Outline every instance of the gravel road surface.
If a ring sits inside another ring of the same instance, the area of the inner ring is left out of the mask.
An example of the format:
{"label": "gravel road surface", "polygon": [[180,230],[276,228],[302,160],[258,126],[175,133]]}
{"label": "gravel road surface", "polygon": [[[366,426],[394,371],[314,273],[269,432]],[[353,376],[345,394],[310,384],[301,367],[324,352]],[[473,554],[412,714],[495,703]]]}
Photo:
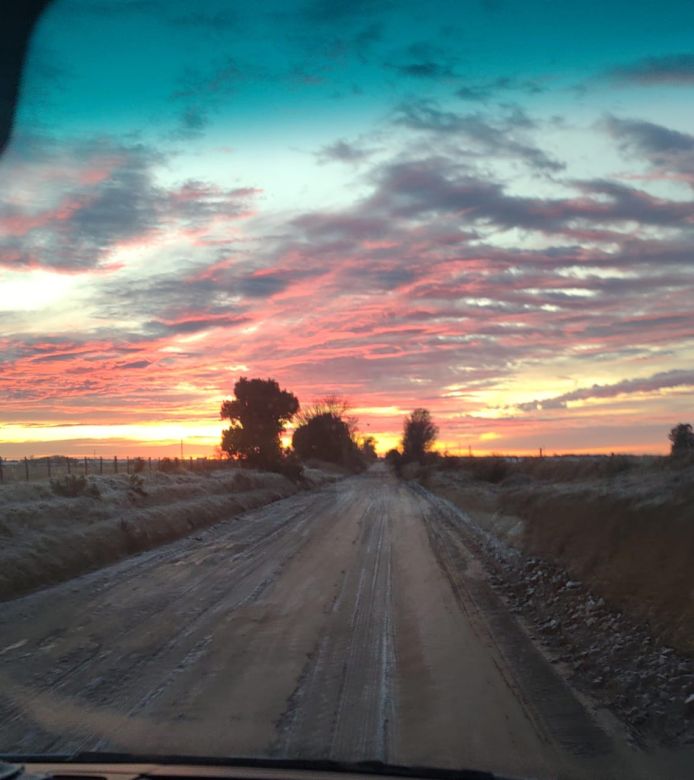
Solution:
{"label": "gravel road surface", "polygon": [[295,496],[219,524],[211,529],[62,584],[0,605],[0,748],[5,752],[69,752],[77,750],[112,750],[154,753],[326,758],[485,769],[527,778],[660,777],[625,740],[621,728],[580,701],[534,645],[488,583],[482,563],[474,555],[463,515],[422,489],[395,480],[381,465],[366,474]]}

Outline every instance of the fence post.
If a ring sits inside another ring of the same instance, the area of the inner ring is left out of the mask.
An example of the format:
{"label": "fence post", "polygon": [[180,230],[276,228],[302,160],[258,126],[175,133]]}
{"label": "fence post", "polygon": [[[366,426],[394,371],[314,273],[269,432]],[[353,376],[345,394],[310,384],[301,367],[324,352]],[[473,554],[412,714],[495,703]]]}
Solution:
{"label": "fence post", "polygon": [[48,478],[50,479],[52,475],[51,466],[51,459],[50,455],[47,459],[47,466]]}
{"label": "fence post", "polygon": [[149,473],[151,476],[152,472],[152,460],[151,455],[148,459],[148,467]]}
{"label": "fence post", "polygon": [[189,465],[190,471],[193,471],[193,461],[192,456],[190,456],[189,461]]}
{"label": "fence post", "polygon": [[84,458],[84,470],[85,476],[87,475],[88,471],[87,457],[85,455]]}
{"label": "fence post", "polygon": [[104,457],[100,456],[99,461],[99,473],[102,474],[103,474],[103,458]]}
{"label": "fence post", "polygon": [[67,472],[69,476],[70,473],[71,475],[71,461],[69,457],[66,457]]}
{"label": "fence post", "polygon": [[118,460],[117,456],[114,456],[114,473],[117,474],[118,474]]}
{"label": "fence post", "polygon": [[0,457],[0,482],[3,482],[4,480],[3,463],[2,457]]}
{"label": "fence post", "polygon": [[126,456],[126,473],[129,473],[130,471],[130,461],[129,456]]}
{"label": "fence post", "polygon": [[26,456],[24,457],[25,473],[26,479],[28,482],[29,478],[29,475],[28,460]]}

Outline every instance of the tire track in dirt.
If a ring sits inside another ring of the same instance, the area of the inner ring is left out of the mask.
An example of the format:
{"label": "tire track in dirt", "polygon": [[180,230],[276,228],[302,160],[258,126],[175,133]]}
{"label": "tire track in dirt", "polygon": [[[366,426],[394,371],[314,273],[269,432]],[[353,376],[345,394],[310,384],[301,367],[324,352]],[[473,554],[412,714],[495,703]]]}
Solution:
{"label": "tire track in dirt", "polygon": [[499,668],[510,688],[521,700],[530,713],[539,730],[548,731],[564,748],[578,755],[602,755],[611,752],[611,743],[606,734],[597,725],[564,681],[533,645],[484,577],[465,577],[465,571],[469,564],[471,546],[478,547],[453,510],[414,482],[411,488],[423,500],[422,515],[432,549],[461,607],[469,617],[476,631],[489,636],[515,674],[511,677]]}
{"label": "tire track in dirt", "polygon": [[391,524],[383,498],[379,496],[361,508],[357,543],[359,553],[350,569],[345,571],[322,636],[308,660],[286,709],[278,724],[278,738],[273,748],[274,755],[300,755],[326,759],[347,760],[357,755],[387,761],[392,757],[394,710],[392,678],[394,664],[391,610]]}
{"label": "tire track in dirt", "polygon": [[[137,576],[133,569],[148,569],[144,576],[164,572],[167,587],[130,591],[121,581],[87,592],[86,604],[72,604],[69,628],[79,645],[56,657],[48,657],[40,670],[29,677],[21,672],[35,665],[3,663],[3,673],[13,681],[0,696],[3,745],[15,743],[23,749],[28,738],[32,751],[66,750],[67,734],[52,735],[37,728],[25,719],[26,706],[46,693],[105,707],[126,706],[128,715],[134,715],[154,700],[180,672],[185,659],[201,659],[217,618],[259,598],[273,583],[283,568],[310,538],[312,526],[334,502],[334,489],[326,488],[316,494],[287,500],[249,513],[207,531],[202,564],[212,559],[210,569],[197,577],[181,576],[175,584],[169,579],[170,564],[182,563],[182,575],[200,553],[200,544],[188,538],[154,552],[145,554],[147,560],[126,567],[131,576]],[[42,594],[33,594],[5,604],[0,629],[7,636],[16,610],[24,614],[26,602],[42,602]],[[69,745],[70,749],[100,748],[101,741],[73,736]],[[15,684],[25,684],[30,681],[30,696],[8,696]],[[110,580],[114,573],[106,569],[84,578]],[[116,638],[119,653],[102,649]],[[78,580],[51,590],[74,589]],[[31,653],[31,645],[22,646],[22,660]],[[243,549],[233,553],[238,538],[244,538]],[[101,634],[100,641],[95,640],[89,629]],[[37,642],[43,646],[50,632]]]}
{"label": "tire track in dirt", "polygon": [[19,751],[106,749],[210,755],[244,755],[367,760],[472,768],[544,778],[607,778],[638,775],[614,751],[612,742],[532,643],[485,578],[483,551],[465,517],[420,488],[395,480],[383,466],[377,466],[368,473],[309,494],[295,496],[112,567],[4,605],[0,623],[5,645],[0,683],[0,745]]}

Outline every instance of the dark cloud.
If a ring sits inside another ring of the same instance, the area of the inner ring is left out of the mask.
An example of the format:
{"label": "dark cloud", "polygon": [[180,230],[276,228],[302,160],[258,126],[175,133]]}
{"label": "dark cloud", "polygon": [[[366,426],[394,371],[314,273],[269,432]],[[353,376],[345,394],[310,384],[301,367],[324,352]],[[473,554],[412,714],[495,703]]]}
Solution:
{"label": "dark cloud", "polygon": [[396,52],[386,64],[387,67],[397,72],[399,76],[428,80],[444,80],[456,77],[455,70],[456,58],[451,56],[450,52],[443,50],[439,47],[426,42],[412,43],[400,52]]}
{"label": "dark cloud", "polygon": [[694,136],[667,128],[661,125],[641,120],[620,119],[610,116],[605,123],[608,130],[616,137],[637,150],[649,154],[657,153],[690,152],[694,151]]}
{"label": "dark cloud", "polygon": [[672,388],[694,386],[694,371],[682,370],[673,370],[665,372],[660,372],[648,377],[623,380],[617,383],[602,385],[595,384],[589,387],[582,388],[548,399],[520,404],[516,407],[523,411],[529,411],[566,408],[569,402],[582,400],[611,398],[626,394],[645,393],[650,393]]}
{"label": "dark cloud", "polygon": [[380,167],[376,173],[377,186],[365,205],[373,214],[383,212],[402,218],[422,217],[438,213],[457,213],[466,225],[479,221],[505,228],[521,228],[538,230],[547,233],[560,232],[579,220],[594,224],[634,222],[639,224],[685,227],[694,217],[694,203],[658,199],[644,192],[608,181],[598,180],[573,183],[586,195],[580,198],[536,198],[507,195],[500,184],[466,174],[450,158],[440,157],[386,164]]}
{"label": "dark cloud", "polygon": [[[249,200],[257,191],[243,188],[224,190],[192,181],[184,183],[181,187],[165,190],[155,182],[154,170],[166,160],[161,154],[143,145],[123,145],[106,138],[77,142],[60,152],[48,142],[43,154],[37,157],[36,165],[70,166],[66,177],[52,193],[48,187],[36,203],[0,198],[0,223],[3,235],[0,239],[0,264],[9,267],[41,267],[67,271],[78,271],[98,267],[119,244],[146,240],[162,228],[176,224],[203,229],[212,218],[218,216],[236,218],[246,213]],[[55,202],[48,204],[51,195]]]}
{"label": "dark cloud", "polygon": [[478,85],[465,85],[456,90],[456,95],[463,100],[484,102],[492,97],[493,92],[484,86]]}
{"label": "dark cloud", "polygon": [[678,85],[689,85],[694,84],[694,53],[683,53],[670,55],[644,58],[629,64],[616,67],[606,72],[606,76],[614,80],[633,83],[647,86]]}
{"label": "dark cloud", "polygon": [[455,75],[450,66],[432,61],[416,61],[403,64],[390,66],[402,76],[425,79],[441,79],[450,78]]}
{"label": "dark cloud", "polygon": [[347,47],[352,50],[361,61],[365,62],[374,44],[383,39],[383,27],[380,23],[374,22],[360,30],[353,36],[346,41]]}
{"label": "dark cloud", "polygon": [[477,113],[465,115],[440,109],[435,102],[424,100],[404,102],[396,108],[393,119],[394,123],[411,129],[452,136],[471,145],[473,152],[486,155],[494,155],[521,159],[535,169],[546,171],[558,171],[564,168],[563,164],[551,158],[540,149],[514,137],[514,131],[533,128],[533,123],[522,111],[514,110],[504,119],[494,122]]}
{"label": "dark cloud", "polygon": [[162,156],[141,145],[126,147],[107,141],[91,141],[74,147],[69,154],[76,169],[81,169],[88,177],[91,166],[97,173],[101,165],[111,169],[103,179],[100,173],[91,181],[68,184],[57,207],[36,213],[32,207],[7,200],[0,202],[0,220],[5,220],[11,227],[0,241],[0,265],[43,266],[59,269],[84,269],[96,266],[108,250],[118,243],[137,237],[145,237],[155,229],[159,220],[157,209],[157,191],[152,178],[152,167]]}
{"label": "dark cloud", "polygon": [[70,351],[68,352],[64,352],[53,354],[36,357],[31,359],[33,363],[49,363],[56,362],[71,361],[76,357],[82,356],[83,352],[81,351]]}
{"label": "dark cloud", "polygon": [[694,183],[694,136],[647,121],[609,117],[602,123],[612,137],[617,140],[622,151],[646,158],[652,166],[658,170],[663,178],[671,178],[680,174]]}
{"label": "dark cloud", "polygon": [[123,363],[118,364],[118,368],[125,369],[143,369],[147,367],[152,364],[151,361],[145,360],[140,360],[138,361],[134,361]]}
{"label": "dark cloud", "polygon": [[169,321],[154,320],[147,323],[147,330],[157,336],[182,335],[188,335],[215,328],[223,327],[224,328],[242,326],[250,321],[249,317],[238,315],[221,315],[213,317],[202,315],[196,315],[188,317]]}
{"label": "dark cloud", "polygon": [[510,77],[499,77],[491,80],[465,83],[456,90],[455,95],[463,100],[484,102],[496,97],[501,93],[511,91],[529,95],[540,94],[546,90],[538,82],[531,80],[522,80]]}
{"label": "dark cloud", "polygon": [[270,274],[262,275],[250,275],[242,278],[236,283],[235,287],[241,295],[251,298],[268,298],[284,290],[291,284],[292,280],[288,275]]}
{"label": "dark cloud", "polygon": [[323,147],[316,153],[317,159],[322,163],[333,161],[349,163],[358,163],[366,160],[373,155],[375,150],[365,148],[341,139]]}
{"label": "dark cloud", "polygon": [[177,269],[167,274],[157,274],[142,278],[105,278],[94,295],[103,316],[117,318],[126,308],[133,319],[148,322],[148,329],[161,327],[161,323],[173,323],[183,319],[198,322],[203,318],[231,318],[232,322],[246,314],[243,304],[231,300],[237,292],[235,278],[230,271],[219,275],[198,273],[192,263],[181,263]]}
{"label": "dark cloud", "polygon": [[346,238],[360,241],[383,236],[388,229],[387,222],[380,216],[371,216],[346,212],[340,213],[328,213],[312,212],[300,216],[291,221],[291,225],[300,228],[306,237],[312,241],[318,241],[322,239]]}
{"label": "dark cloud", "polygon": [[170,133],[170,137],[176,140],[189,140],[201,137],[204,133],[210,121],[209,115],[204,110],[190,106],[181,112],[178,119],[178,126]]}
{"label": "dark cloud", "polygon": [[251,77],[258,78],[261,74],[258,68],[243,64],[236,57],[229,57],[204,70],[196,68],[187,68],[179,78],[177,87],[171,96],[175,99],[202,99],[208,101],[217,98],[222,98],[231,94],[235,91],[239,83]]}
{"label": "dark cloud", "polygon": [[249,201],[261,191],[254,188],[240,188],[226,189],[198,180],[188,180],[179,187],[165,191],[159,190],[158,203],[162,217],[182,221],[187,225],[193,227],[203,227],[213,218],[221,216],[232,218],[242,216],[247,209]]}
{"label": "dark cloud", "polygon": [[[71,251],[80,258],[80,265],[88,264],[92,259],[119,242],[137,236],[147,236],[158,224],[156,189],[152,179],[151,160],[148,150],[143,147],[128,149],[102,186],[93,187],[67,221],[68,231],[67,240],[62,248],[64,253]],[[57,231],[62,233],[62,225]]]}

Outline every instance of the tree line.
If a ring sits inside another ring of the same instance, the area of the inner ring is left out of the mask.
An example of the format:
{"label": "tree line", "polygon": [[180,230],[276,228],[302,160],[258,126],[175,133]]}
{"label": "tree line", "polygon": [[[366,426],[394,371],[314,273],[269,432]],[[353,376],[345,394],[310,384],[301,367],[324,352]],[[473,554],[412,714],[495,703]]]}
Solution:
{"label": "tree line", "polygon": [[[248,466],[265,470],[279,471],[292,478],[301,477],[302,463],[313,459],[333,463],[354,471],[361,471],[377,458],[374,436],[358,436],[357,419],[350,414],[349,402],[339,396],[329,395],[302,409],[297,397],[289,391],[281,388],[276,380],[242,377],[234,384],[234,398],[223,401],[221,408],[221,418],[230,422],[230,426],[222,432],[221,449],[228,457]],[[386,455],[386,460],[397,472],[408,462],[425,462],[438,436],[438,429],[426,408],[416,408],[405,420],[399,449],[392,449]],[[690,423],[680,423],[670,430],[671,454],[676,457],[694,454],[694,432]],[[293,421],[295,425],[290,448],[282,448],[281,437],[288,424]]]}
{"label": "tree line", "polygon": [[[220,412],[221,419],[230,421],[230,425],[222,432],[221,449],[228,457],[251,467],[280,472],[292,478],[300,478],[303,462],[314,459],[336,464],[354,471],[361,471],[377,458],[374,436],[358,436],[357,420],[350,412],[349,402],[339,396],[329,395],[303,408],[295,394],[281,388],[276,380],[240,377],[233,387],[234,398],[223,401]],[[388,454],[392,462],[394,452],[404,461],[423,459],[434,443],[438,432],[427,409],[417,408],[405,420],[402,441],[402,455],[395,450]],[[295,425],[290,448],[283,448],[281,438],[288,424],[293,421]]]}

